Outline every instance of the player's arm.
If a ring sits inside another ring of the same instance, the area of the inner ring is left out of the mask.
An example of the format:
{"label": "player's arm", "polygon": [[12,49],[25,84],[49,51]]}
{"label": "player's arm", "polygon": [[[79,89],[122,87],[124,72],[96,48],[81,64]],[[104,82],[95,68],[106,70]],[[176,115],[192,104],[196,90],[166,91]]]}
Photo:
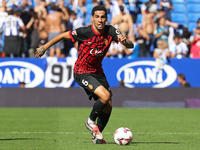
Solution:
{"label": "player's arm", "polygon": [[40,58],[41,58],[42,54],[43,56],[44,54],[48,48],[60,41],[60,40],[65,39],[71,39],[69,32],[71,31],[66,32],[62,33],[55,37],[47,43],[41,47],[37,48],[36,50],[35,57]]}
{"label": "player's arm", "polygon": [[124,36],[122,35],[117,35],[118,38],[120,43],[126,47],[127,48],[134,48],[134,44]]}

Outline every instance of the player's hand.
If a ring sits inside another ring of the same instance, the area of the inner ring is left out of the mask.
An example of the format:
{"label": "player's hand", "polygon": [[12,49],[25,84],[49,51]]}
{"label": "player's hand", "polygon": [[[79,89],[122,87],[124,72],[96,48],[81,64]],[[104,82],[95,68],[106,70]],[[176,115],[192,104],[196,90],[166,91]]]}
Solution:
{"label": "player's hand", "polygon": [[41,56],[43,56],[46,51],[43,46],[38,48],[37,47],[35,54],[36,59],[37,58],[41,58]]}
{"label": "player's hand", "polygon": [[120,43],[124,45],[125,45],[126,41],[126,37],[122,35],[117,35],[118,38]]}

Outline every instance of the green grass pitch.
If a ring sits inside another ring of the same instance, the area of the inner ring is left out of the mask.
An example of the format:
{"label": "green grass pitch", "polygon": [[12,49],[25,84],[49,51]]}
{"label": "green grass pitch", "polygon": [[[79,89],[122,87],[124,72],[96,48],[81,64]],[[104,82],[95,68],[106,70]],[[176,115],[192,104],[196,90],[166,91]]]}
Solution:
{"label": "green grass pitch", "polygon": [[[144,109],[114,108],[109,122],[103,133],[104,137],[108,144],[104,145],[96,145],[91,143],[91,135],[84,125],[85,121],[90,113],[91,108],[0,108],[0,150],[80,150],[154,150],[200,150],[200,109]],[[130,145],[124,146],[116,145],[113,140],[113,134],[116,129],[123,126],[127,127],[132,130],[134,137]]]}

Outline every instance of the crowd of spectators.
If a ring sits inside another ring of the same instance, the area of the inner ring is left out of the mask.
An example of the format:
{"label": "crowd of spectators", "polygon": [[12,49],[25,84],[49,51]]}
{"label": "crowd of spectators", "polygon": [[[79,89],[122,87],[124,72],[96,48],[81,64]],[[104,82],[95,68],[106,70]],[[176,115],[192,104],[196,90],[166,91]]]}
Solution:
{"label": "crowd of spectators", "polygon": [[[63,32],[75,29],[79,27],[91,25],[91,11],[94,6],[103,5],[106,7],[108,14],[108,19],[107,24],[110,24],[114,26],[124,35],[134,43],[134,49],[127,49],[120,44],[112,43],[110,48],[106,56],[108,58],[127,58],[131,59],[141,57],[148,57],[159,58],[163,61],[165,61],[170,57],[180,59],[185,57],[194,58],[200,58],[200,18],[197,22],[197,27],[192,33],[188,31],[188,28],[171,21],[171,16],[170,11],[174,9],[171,0],[159,0],[159,3],[155,0],[150,0],[144,3],[140,3],[136,0],[56,0],[30,0],[14,1],[0,0],[2,4],[0,6],[0,50],[1,54],[0,57],[34,57],[34,53],[36,48],[43,45],[57,35]],[[46,56],[55,57],[64,57],[68,56],[75,57],[77,56],[77,43],[74,43],[70,40],[64,40],[51,47]],[[141,21],[137,21],[140,15],[142,17]]]}

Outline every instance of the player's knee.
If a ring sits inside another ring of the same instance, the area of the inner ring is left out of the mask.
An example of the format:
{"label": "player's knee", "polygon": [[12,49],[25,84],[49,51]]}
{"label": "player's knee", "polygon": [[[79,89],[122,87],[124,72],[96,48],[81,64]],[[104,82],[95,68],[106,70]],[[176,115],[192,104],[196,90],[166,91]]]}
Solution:
{"label": "player's knee", "polygon": [[101,99],[104,103],[108,103],[111,97],[111,96],[110,92],[105,92],[101,98]]}

